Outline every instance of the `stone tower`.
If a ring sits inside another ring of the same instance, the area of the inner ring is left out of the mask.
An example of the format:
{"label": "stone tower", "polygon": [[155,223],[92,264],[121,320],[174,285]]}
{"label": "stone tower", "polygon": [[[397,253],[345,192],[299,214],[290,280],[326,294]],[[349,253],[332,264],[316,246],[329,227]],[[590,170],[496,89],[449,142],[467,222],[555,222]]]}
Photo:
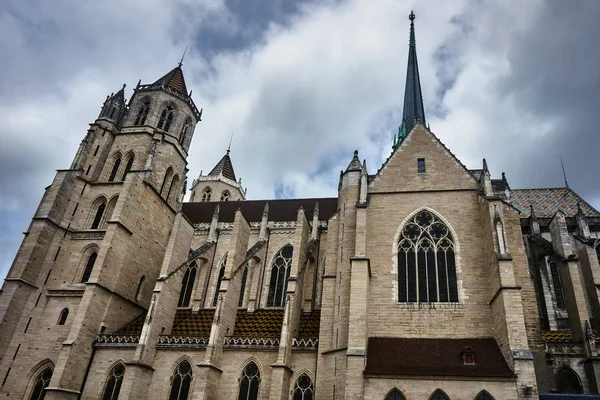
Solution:
{"label": "stone tower", "polygon": [[231,159],[229,155],[231,149],[228,149],[226,153],[211,171],[206,175],[200,174],[198,178],[194,180],[191,189],[190,202],[229,201],[245,200],[246,191],[241,184],[241,177],[237,182]]}
{"label": "stone tower", "polygon": [[186,179],[188,149],[201,114],[188,93],[180,64],[152,84],[138,84],[127,105],[125,101],[124,86],[115,94],[108,96],[97,119],[92,123],[79,148],[69,169],[58,171],[51,185],[47,188],[5,281],[0,299],[0,375],[4,381],[0,394],[17,398],[38,389],[26,387],[30,377],[42,369],[48,381],[46,399],[77,399],[86,378],[96,336],[102,332],[113,332],[136,316],[146,313],[171,231],[181,217],[180,210]]}

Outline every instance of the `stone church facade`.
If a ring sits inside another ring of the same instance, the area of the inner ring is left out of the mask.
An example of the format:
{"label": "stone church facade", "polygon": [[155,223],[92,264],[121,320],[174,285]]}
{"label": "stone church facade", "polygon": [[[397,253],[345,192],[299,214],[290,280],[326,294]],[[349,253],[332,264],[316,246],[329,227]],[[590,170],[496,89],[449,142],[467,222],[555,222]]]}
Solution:
{"label": "stone church facade", "polygon": [[236,177],[229,150],[210,172],[193,180],[189,202],[185,202],[188,149],[201,115],[186,87],[181,64],[152,84],[138,84],[126,103],[123,89],[107,97],[99,117],[92,123],[69,169],[59,170],[43,196],[0,293],[0,397],[20,399],[365,399],[537,399],[547,393],[599,393],[600,371],[596,333],[600,328],[600,268],[597,249],[600,238],[600,213],[569,188],[511,189],[506,177],[493,179],[484,159],[481,169],[467,169],[426,125],[416,55],[414,16],[411,12],[410,44],[403,117],[391,155],[379,169],[370,171],[356,151],[340,177],[337,198],[246,200],[246,190]]}

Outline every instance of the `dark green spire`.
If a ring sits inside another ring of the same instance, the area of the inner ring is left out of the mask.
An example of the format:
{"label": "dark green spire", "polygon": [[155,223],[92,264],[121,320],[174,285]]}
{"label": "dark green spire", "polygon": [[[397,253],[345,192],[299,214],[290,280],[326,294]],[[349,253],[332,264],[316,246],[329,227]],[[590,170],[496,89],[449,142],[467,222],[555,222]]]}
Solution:
{"label": "dark green spire", "polygon": [[399,127],[398,138],[398,145],[402,140],[413,128],[417,121],[425,124],[425,118],[417,59],[414,25],[415,14],[411,11],[409,16],[410,24],[409,52],[404,100],[403,117],[402,125]]}

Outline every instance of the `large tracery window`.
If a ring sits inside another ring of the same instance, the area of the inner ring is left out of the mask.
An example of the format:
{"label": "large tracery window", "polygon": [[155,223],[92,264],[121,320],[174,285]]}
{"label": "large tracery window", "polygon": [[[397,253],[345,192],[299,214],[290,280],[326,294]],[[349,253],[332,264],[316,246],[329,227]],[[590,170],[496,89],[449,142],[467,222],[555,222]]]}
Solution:
{"label": "large tracery window", "polygon": [[293,394],[293,400],[314,400],[314,388],[313,383],[310,377],[306,374],[302,374],[296,381],[296,382]]}
{"label": "large tracery window", "polygon": [[135,120],[134,125],[144,125],[146,121],[147,116],[149,112],[150,106],[150,101],[149,99],[145,99],[138,110],[138,113]]}
{"label": "large tracery window", "polygon": [[174,116],[174,109],[172,106],[168,106],[163,109],[163,110],[160,116],[158,124],[158,129],[162,129],[167,132],[168,132],[172,123]]}
{"label": "large tracery window", "polygon": [[398,244],[398,301],[423,303],[430,302],[458,302],[458,296],[455,255],[454,240],[448,228],[439,218],[429,211],[424,210],[419,212],[406,223],[401,232]]}
{"label": "large tracery window", "polygon": [[29,400],[42,400],[45,398],[46,392],[45,388],[49,385],[51,378],[52,378],[53,370],[51,366],[47,366],[36,376],[35,381],[30,397],[29,395]]}
{"label": "large tracery window", "polygon": [[113,367],[110,372],[108,378],[106,382],[103,396],[101,400],[117,400],[119,396],[120,389],[123,382],[124,372],[125,374],[125,368],[123,364],[119,363]]}
{"label": "large tracery window", "polygon": [[182,361],[177,367],[173,375],[171,385],[171,389],[170,393],[169,400],[187,400],[189,395],[189,391],[191,383],[192,377],[192,367],[188,361]]}
{"label": "large tracery window", "polygon": [[257,365],[254,362],[250,362],[244,369],[243,374],[240,381],[240,388],[239,393],[238,400],[257,400],[259,391],[260,379],[260,372]]}
{"label": "large tracery window", "polygon": [[278,252],[273,261],[272,266],[267,305],[267,307],[283,307],[285,300],[285,293],[287,290],[287,285],[289,277],[293,251],[293,247],[291,245],[287,245]]}

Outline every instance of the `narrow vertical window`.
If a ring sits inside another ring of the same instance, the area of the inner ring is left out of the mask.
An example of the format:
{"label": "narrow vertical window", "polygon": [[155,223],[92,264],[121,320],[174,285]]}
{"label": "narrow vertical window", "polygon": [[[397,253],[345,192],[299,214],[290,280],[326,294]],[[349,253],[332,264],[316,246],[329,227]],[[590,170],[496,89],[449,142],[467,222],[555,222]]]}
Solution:
{"label": "narrow vertical window", "polygon": [[145,280],[145,276],[142,276],[139,281],[136,292],[135,296],[135,300],[138,302],[141,296],[143,287]]}
{"label": "narrow vertical window", "polygon": [[182,128],[179,139],[179,142],[182,146],[184,143],[186,138],[189,131],[191,127],[191,123],[192,123],[191,119],[188,117],[185,121]]}
{"label": "narrow vertical window", "polygon": [[49,384],[52,377],[53,371],[50,366],[46,366],[35,378],[33,388],[28,400],[43,400],[46,393],[45,389]]}
{"label": "narrow vertical window", "polygon": [[556,307],[562,309],[566,308],[562,282],[556,262],[550,262],[550,269],[552,278],[552,282],[556,301]]}
{"label": "narrow vertical window", "polygon": [[123,382],[124,372],[125,374],[125,368],[123,364],[119,363],[112,368],[110,372],[105,385],[104,392],[102,400],[118,400],[120,389]]}
{"label": "narrow vertical window", "polygon": [[114,162],[113,167],[110,174],[108,181],[112,183],[115,179],[119,168],[121,163],[121,159],[119,156]]}
{"label": "narrow vertical window", "polygon": [[173,169],[172,167],[168,167],[165,173],[165,174],[162,185],[161,186],[160,192],[161,196],[164,195],[164,190],[165,190],[168,183],[169,182],[171,181],[173,174]]}
{"label": "narrow vertical window", "polygon": [[285,300],[285,293],[287,290],[287,284],[290,272],[293,251],[293,247],[289,245],[285,245],[276,255],[272,263],[270,283],[267,304],[268,307],[283,307]]}
{"label": "narrow vertical window", "polygon": [[93,156],[96,156],[99,150],[100,146],[101,145],[97,145],[97,146],[94,152]]}
{"label": "narrow vertical window", "polygon": [[168,132],[173,120],[174,116],[174,108],[171,106],[166,106],[161,113],[158,124],[158,129],[163,129],[163,130]]}
{"label": "narrow vertical window", "polygon": [[186,361],[182,361],[177,367],[175,371],[171,380],[171,389],[169,397],[169,400],[187,400],[189,395],[189,389],[191,385],[192,375],[192,369],[190,363]]}
{"label": "narrow vertical window", "polygon": [[65,325],[68,317],[69,312],[68,308],[66,308],[61,311],[58,321],[57,325]]}
{"label": "narrow vertical window", "polygon": [[90,277],[97,257],[97,252],[92,252],[94,253],[91,253],[86,264],[81,280],[82,283],[88,282],[88,281]]}
{"label": "narrow vertical window", "polygon": [[496,230],[498,241],[498,249],[500,254],[506,254],[506,250],[502,223],[499,220],[496,224]]}
{"label": "narrow vertical window", "polygon": [[178,307],[189,307],[192,293],[194,285],[197,272],[197,264],[195,261],[190,265],[189,265],[184,275],[182,283],[182,287],[180,292],[180,296],[178,302]]}
{"label": "narrow vertical window", "polygon": [[243,272],[240,290],[240,294],[238,303],[238,307],[242,307],[244,303],[244,298],[247,281],[248,275],[248,265],[247,263],[244,267]]}
{"label": "narrow vertical window", "polygon": [[296,381],[294,390],[293,395],[293,400],[314,400],[314,386],[312,381],[310,377],[306,374],[302,374]]}
{"label": "narrow vertical window", "polygon": [[418,166],[418,173],[425,173],[426,171],[425,159],[423,158],[418,158],[417,162]]}
{"label": "narrow vertical window", "polygon": [[144,125],[146,121],[147,116],[149,112],[150,106],[150,101],[149,99],[145,99],[140,106],[135,120],[134,125]]}
{"label": "narrow vertical window", "polygon": [[221,283],[224,277],[225,272],[225,268],[227,261],[227,253],[223,258],[220,264],[217,281],[216,283],[214,295],[213,300],[213,307],[216,307],[218,299],[219,292],[221,285]]}
{"label": "narrow vertical window", "polygon": [[131,156],[128,160],[124,171],[121,178],[121,181],[124,181],[126,177],[126,176],[130,171],[132,168],[134,160],[134,156]]}
{"label": "narrow vertical window", "polygon": [[99,226],[101,221],[106,207],[106,203],[102,202],[98,207],[94,218],[91,227],[91,229],[98,229]]}
{"label": "narrow vertical window", "polygon": [[175,175],[172,179],[168,190],[166,195],[165,198],[166,201],[169,201],[174,188],[176,191],[176,188],[178,184],[179,179],[178,175]]}
{"label": "narrow vertical window", "polygon": [[240,387],[239,391],[238,400],[257,400],[259,391],[260,381],[260,372],[257,365],[253,362],[250,362],[244,369],[240,382]]}
{"label": "narrow vertical window", "polygon": [[201,201],[204,202],[210,202],[212,190],[211,191],[210,187],[207,187],[203,192]]}
{"label": "narrow vertical window", "polygon": [[458,292],[453,238],[448,228],[440,219],[430,212],[425,210],[418,213],[408,221],[402,229],[397,248],[398,276],[398,302],[458,302]]}

